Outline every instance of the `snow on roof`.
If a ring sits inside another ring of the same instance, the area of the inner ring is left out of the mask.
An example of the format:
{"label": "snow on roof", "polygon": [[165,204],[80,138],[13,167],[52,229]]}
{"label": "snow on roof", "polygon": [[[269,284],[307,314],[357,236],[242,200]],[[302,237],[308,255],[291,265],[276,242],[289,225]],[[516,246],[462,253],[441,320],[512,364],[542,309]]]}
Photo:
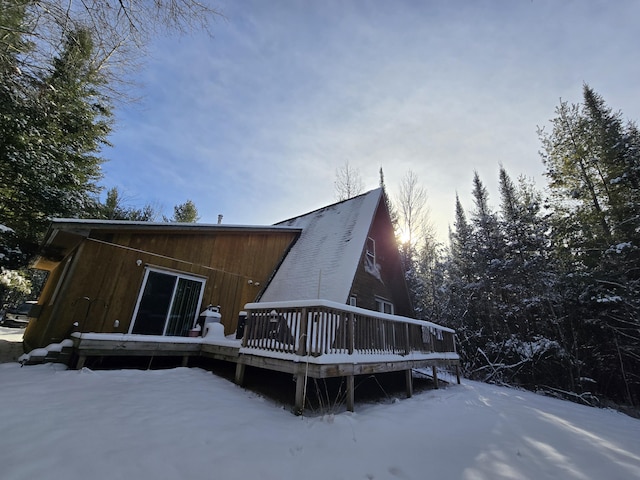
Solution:
{"label": "snow on roof", "polygon": [[277,224],[281,226],[302,228],[300,236],[287,255],[260,299],[261,302],[320,299],[342,303],[346,302],[371,225],[382,194],[382,189],[377,189],[353,198]]}
{"label": "snow on roof", "polygon": [[294,231],[297,229],[281,225],[247,225],[225,224],[184,223],[178,222],[160,222],[117,220],[93,219],[59,218],[51,218],[50,232],[57,229],[61,229],[66,231],[79,233],[83,232],[87,235],[90,230],[123,230],[166,231],[176,231],[200,233],[205,233],[213,231]]}

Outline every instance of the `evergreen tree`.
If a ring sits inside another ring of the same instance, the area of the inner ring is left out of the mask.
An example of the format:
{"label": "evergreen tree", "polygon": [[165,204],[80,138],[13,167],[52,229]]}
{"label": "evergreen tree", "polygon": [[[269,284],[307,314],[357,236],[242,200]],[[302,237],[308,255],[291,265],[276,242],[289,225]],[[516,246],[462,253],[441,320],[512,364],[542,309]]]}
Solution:
{"label": "evergreen tree", "polygon": [[380,167],[379,172],[379,186],[383,191],[383,197],[386,205],[389,212],[390,219],[394,229],[394,232],[397,231],[398,225],[398,215],[395,208],[390,199],[387,190],[384,178],[384,173],[382,167]]}
{"label": "evergreen tree", "polygon": [[104,203],[98,203],[94,211],[88,212],[88,216],[95,218],[99,218],[111,220],[148,221],[154,221],[158,215],[155,208],[148,203],[141,208],[130,207],[125,205],[125,200],[116,186],[107,191],[106,199]]}
{"label": "evergreen tree", "polygon": [[455,271],[455,276],[468,283],[473,281],[472,270],[473,259],[472,248],[472,226],[468,223],[465,211],[461,203],[458,195],[456,195],[455,206],[455,217],[453,229],[450,233],[450,255],[452,262],[451,268]]}
{"label": "evergreen tree", "polygon": [[[24,263],[35,252],[49,216],[88,216],[100,209],[96,203],[102,158],[98,156],[110,130],[111,99],[126,96],[119,84],[122,74],[145,51],[141,48],[151,35],[160,31],[185,31],[191,26],[207,27],[209,21],[219,13],[198,0],[174,0],[158,2],[106,0],[75,2],[52,0],[37,1],[25,0],[6,1],[0,0],[0,223],[14,230]],[[145,208],[142,217],[152,214]]]}
{"label": "evergreen tree", "polygon": [[[55,58],[47,74],[36,77],[22,73],[17,66],[17,54],[4,65],[1,72],[0,132],[4,141],[0,145],[0,220],[16,232],[20,249],[28,256],[34,253],[50,216],[62,217],[77,216],[91,207],[98,188],[97,182],[101,176],[100,166],[103,160],[95,154],[108,142],[110,107],[97,90],[103,79],[91,64],[92,40],[87,30],[69,32],[61,55]],[[16,25],[23,25],[18,18]]]}
{"label": "evergreen tree", "polygon": [[196,223],[199,219],[197,208],[192,200],[188,200],[181,204],[174,206],[174,214],[172,218],[163,217],[165,222]]}
{"label": "evergreen tree", "polygon": [[501,216],[500,227],[506,241],[504,263],[500,279],[502,291],[502,303],[501,314],[511,333],[505,344],[508,363],[517,366],[513,371],[513,381],[538,389],[540,381],[549,386],[564,387],[566,383],[564,359],[567,346],[558,336],[557,323],[552,306],[557,302],[556,293],[558,284],[551,256],[547,222],[541,212],[541,196],[527,180],[521,177],[518,185],[514,184],[505,169],[500,167]]}
{"label": "evergreen tree", "polygon": [[640,161],[640,136],[634,123],[624,124],[620,113],[614,113],[591,88],[585,85],[582,105],[570,105],[563,101],[556,110],[557,117],[553,120],[551,133],[540,132],[544,148],[543,159],[550,180],[553,234],[553,240],[562,261],[563,305],[566,335],[573,337],[573,351],[574,377],[584,381],[575,388],[595,388],[596,393],[635,405],[640,397],[640,289],[640,202],[638,176]]}
{"label": "evergreen tree", "polygon": [[440,263],[440,285],[438,289],[441,320],[456,329],[465,374],[488,381],[513,383],[562,394],[591,403],[598,397],[636,405],[640,396],[640,240],[640,135],[634,122],[623,123],[621,114],[612,112],[599,95],[585,85],[583,104],[574,106],[561,101],[550,133],[540,131],[550,194],[544,205],[540,193],[524,178],[515,184],[502,167],[500,171],[500,208],[498,216],[489,207],[487,192],[476,172],[473,183],[474,209],[468,221],[460,201],[456,197],[456,215],[447,257]]}
{"label": "evergreen tree", "polygon": [[500,311],[500,303],[503,298],[501,281],[505,263],[505,245],[496,214],[489,207],[488,193],[477,172],[475,172],[473,182],[473,194],[475,206],[471,219],[473,227],[472,244],[474,251],[472,270],[475,282],[474,287],[474,313],[483,326],[486,332],[495,342],[499,342],[502,336],[509,332],[509,325],[505,323]]}
{"label": "evergreen tree", "polygon": [[541,383],[564,387],[561,362],[563,355],[562,345],[556,341],[556,330],[550,316],[549,298],[554,278],[549,262],[547,228],[543,217],[540,213],[540,195],[523,179],[518,186],[512,182],[505,170],[500,169],[501,207],[499,216],[490,209],[488,193],[476,172],[473,182],[473,194],[475,206],[469,222],[458,197],[456,200],[456,219],[450,237],[450,248],[448,257],[443,263],[442,287],[438,290],[446,324],[455,328],[459,339],[459,351],[463,360],[466,374],[485,381],[515,383],[535,388]]}
{"label": "evergreen tree", "polygon": [[458,195],[456,195],[454,224],[449,233],[449,248],[447,256],[438,266],[437,271],[442,282],[441,286],[437,289],[441,296],[440,309],[442,323],[455,329],[458,340],[458,350],[461,358],[464,371],[468,376],[474,370],[477,364],[476,358],[482,335],[482,327],[472,311],[474,277],[473,272],[474,259],[473,240],[473,230],[467,219],[466,214]]}

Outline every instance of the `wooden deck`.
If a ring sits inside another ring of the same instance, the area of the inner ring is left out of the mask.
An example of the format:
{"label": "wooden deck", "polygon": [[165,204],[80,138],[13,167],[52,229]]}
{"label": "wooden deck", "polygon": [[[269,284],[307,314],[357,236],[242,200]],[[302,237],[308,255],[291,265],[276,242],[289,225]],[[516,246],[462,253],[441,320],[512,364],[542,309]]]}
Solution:
{"label": "wooden deck", "polygon": [[412,369],[430,367],[437,387],[437,367],[454,367],[458,378],[459,357],[456,353],[453,330],[431,323],[385,314],[320,300],[299,302],[258,303],[246,305],[247,319],[242,341],[227,337],[212,337],[198,338],[118,334],[77,333],[73,335],[74,350],[78,359],[76,368],[82,368],[88,356],[163,356],[182,357],[184,366],[188,365],[189,357],[203,357],[236,363],[235,382],[242,386],[246,366],[293,374],[296,380],[295,409],[300,413],[304,408],[307,378],[345,377],[347,382],[347,410],[354,410],[354,376],[399,371],[405,371],[407,396],[413,395]]}

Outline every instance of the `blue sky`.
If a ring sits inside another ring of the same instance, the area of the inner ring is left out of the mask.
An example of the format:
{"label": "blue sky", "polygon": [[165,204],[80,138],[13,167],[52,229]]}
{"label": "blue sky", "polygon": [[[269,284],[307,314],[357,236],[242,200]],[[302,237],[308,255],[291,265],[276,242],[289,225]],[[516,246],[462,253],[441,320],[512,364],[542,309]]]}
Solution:
{"label": "blue sky", "polygon": [[584,81],[602,95],[609,105],[629,119],[640,120],[640,59],[638,54],[640,1],[530,0],[481,1],[310,1],[212,0],[226,17],[213,23],[211,37],[203,33],[154,39],[145,62],[133,75],[141,102],[117,106],[113,148],[105,149],[104,186],[119,186],[132,206],[150,202],[171,216],[173,205],[193,199],[204,223],[215,223],[219,213],[229,224],[271,224],[335,202],[335,170],[348,162],[360,172],[366,189],[378,187],[380,166],[384,169],[387,186],[393,200],[402,177],[411,169],[428,192],[431,217],[443,240],[453,219],[456,192],[469,212],[473,173],[476,169],[488,188],[493,205],[499,205],[497,182],[499,164],[503,164],[514,179],[521,174],[533,177],[540,188],[544,186],[537,127],[546,125],[560,99],[579,103]]}

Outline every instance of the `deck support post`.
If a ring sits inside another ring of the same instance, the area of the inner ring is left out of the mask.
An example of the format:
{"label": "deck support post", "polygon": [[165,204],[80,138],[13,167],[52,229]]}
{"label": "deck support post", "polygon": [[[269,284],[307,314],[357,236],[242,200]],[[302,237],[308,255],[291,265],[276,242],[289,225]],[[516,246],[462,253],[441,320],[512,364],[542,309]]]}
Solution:
{"label": "deck support post", "polygon": [[407,398],[411,398],[413,395],[413,384],[412,373],[412,369],[407,369],[406,371],[405,369],[406,390],[406,394]]}
{"label": "deck support post", "polygon": [[294,413],[297,415],[302,415],[304,408],[305,386],[305,373],[298,373],[296,376],[295,408]]}
{"label": "deck support post", "polygon": [[437,369],[437,368],[434,364],[432,367],[432,373],[434,384],[434,388],[437,389],[439,388],[438,382]]}
{"label": "deck support post", "polygon": [[235,383],[240,386],[242,386],[244,382],[244,377],[246,365],[239,360],[238,361],[236,365],[235,378]]}
{"label": "deck support post", "polygon": [[458,386],[461,382],[460,373],[460,368],[458,364],[455,365],[455,370],[457,382]]}
{"label": "deck support post", "polygon": [[346,402],[347,410],[354,413],[354,392],[355,388],[354,375],[345,376],[346,380]]}
{"label": "deck support post", "polygon": [[189,357],[188,355],[184,355],[182,358],[182,362],[181,366],[183,367],[187,367],[188,365]]}
{"label": "deck support post", "polygon": [[76,370],[80,370],[83,368],[86,361],[86,355],[80,354],[78,358],[78,360],[76,364]]}

